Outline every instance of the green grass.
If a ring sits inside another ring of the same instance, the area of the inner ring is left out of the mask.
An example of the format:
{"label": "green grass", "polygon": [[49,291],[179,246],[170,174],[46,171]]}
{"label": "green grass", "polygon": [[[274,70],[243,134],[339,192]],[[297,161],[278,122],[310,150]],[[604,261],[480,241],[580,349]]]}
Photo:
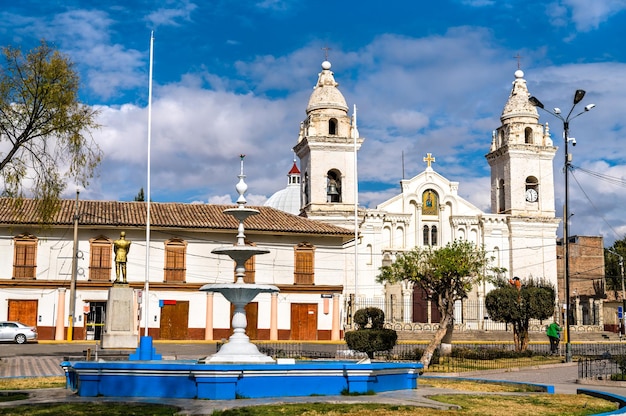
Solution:
{"label": "green grass", "polygon": [[22,405],[6,408],[0,408],[0,415],[39,416],[57,415],[72,416],[133,416],[137,415],[170,416],[175,415],[180,409],[172,406],[168,406],[152,404],[116,403],[95,403],[72,403],[50,404],[34,404]]}

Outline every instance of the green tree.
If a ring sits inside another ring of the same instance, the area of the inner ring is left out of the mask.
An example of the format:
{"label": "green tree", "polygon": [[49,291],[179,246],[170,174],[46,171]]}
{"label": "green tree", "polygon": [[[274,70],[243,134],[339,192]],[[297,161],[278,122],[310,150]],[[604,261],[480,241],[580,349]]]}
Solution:
{"label": "green tree", "polygon": [[371,360],[374,358],[374,353],[378,351],[387,351],[392,349],[397,341],[397,333],[393,329],[383,329],[384,319],[384,313],[381,309],[373,307],[358,309],[353,318],[357,328],[357,331],[349,331],[345,333],[344,338],[349,348],[356,351],[365,352]]}
{"label": "green tree", "polygon": [[40,201],[38,205],[41,223],[48,222],[59,208],[59,197],[67,185],[68,180],[72,179],[79,185],[86,186],[101,158],[101,151],[90,135],[90,130],[98,127],[95,121],[97,112],[91,108],[78,102],[79,78],[70,59],[51,47],[43,39],[39,45],[24,55],[20,49],[9,46],[0,48],[5,62],[0,64],[0,144],[3,150],[0,154],[0,175],[3,180],[3,196],[15,198],[18,203],[27,193]]}
{"label": "green tree", "polygon": [[516,285],[514,280],[499,279],[495,281],[496,288],[487,294],[485,300],[485,305],[491,319],[498,322],[504,322],[513,326],[513,334],[516,351],[526,351],[529,340],[528,332],[530,319],[544,320],[553,316],[555,304],[555,289],[553,285],[544,279],[537,280],[531,279],[524,282],[520,282]]}
{"label": "green tree", "polygon": [[444,338],[451,339],[454,322],[454,305],[457,300],[465,299],[475,284],[487,278],[488,273],[496,269],[488,267],[493,258],[487,256],[483,248],[479,248],[470,242],[457,240],[438,249],[417,247],[407,252],[400,254],[391,265],[381,267],[377,280],[381,283],[395,283],[406,280],[412,282],[422,288],[427,295],[427,299],[433,301],[440,313],[441,317],[439,328],[436,332],[433,339],[426,348],[421,360],[424,367],[428,367],[434,352]]}
{"label": "green tree", "polygon": [[615,241],[613,245],[604,251],[605,263],[605,272],[606,290],[614,292],[615,299],[620,299],[622,286],[622,269],[619,256],[626,260],[626,236],[623,239]]}
{"label": "green tree", "polygon": [[145,202],[145,198],[143,186],[138,193],[134,198],[134,201],[139,202]]}

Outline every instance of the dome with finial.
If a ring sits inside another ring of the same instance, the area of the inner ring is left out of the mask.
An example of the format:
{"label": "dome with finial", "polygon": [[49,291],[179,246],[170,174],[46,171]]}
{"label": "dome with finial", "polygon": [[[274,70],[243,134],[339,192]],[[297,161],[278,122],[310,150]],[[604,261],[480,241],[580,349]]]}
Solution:
{"label": "dome with finial", "polygon": [[501,115],[501,122],[506,124],[507,121],[526,122],[537,122],[539,118],[537,110],[529,101],[530,95],[528,91],[523,71],[519,69],[515,71],[515,78],[510,95]]}
{"label": "dome with finial", "polygon": [[297,216],[300,212],[300,172],[295,161],[295,159],[292,167],[288,174],[288,183],[287,187],[276,192],[264,203],[264,206],[268,206]]}
{"label": "dome with finial", "polygon": [[332,70],[330,72],[331,63],[327,60],[322,63],[322,70],[319,74],[318,80],[310,97],[307,108],[307,114],[314,110],[321,109],[336,109],[344,111],[347,115],[348,107],[344,97],[337,87],[338,85],[334,78]]}

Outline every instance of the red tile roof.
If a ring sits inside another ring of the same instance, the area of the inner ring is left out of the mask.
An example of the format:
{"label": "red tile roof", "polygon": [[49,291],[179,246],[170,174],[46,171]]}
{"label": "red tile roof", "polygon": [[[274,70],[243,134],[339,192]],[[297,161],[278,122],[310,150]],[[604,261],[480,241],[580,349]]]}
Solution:
{"label": "red tile roof", "polygon": [[[151,227],[164,228],[180,228],[204,230],[237,230],[238,221],[231,216],[223,213],[225,209],[237,207],[232,205],[167,203],[150,203]],[[270,207],[260,206],[258,207],[247,207],[259,210],[260,214],[251,216],[244,222],[246,230],[263,232],[332,235],[348,238],[354,234],[348,229],[297,216]],[[115,226],[144,227],[146,223],[147,204],[142,202],[94,201],[79,200],[78,205],[81,226]],[[13,199],[0,198],[0,224],[9,225],[39,225],[40,223],[36,208],[38,201],[30,199],[23,199],[19,207]],[[61,200],[61,206],[59,211],[50,222],[49,226],[65,226],[73,224],[75,200]]]}

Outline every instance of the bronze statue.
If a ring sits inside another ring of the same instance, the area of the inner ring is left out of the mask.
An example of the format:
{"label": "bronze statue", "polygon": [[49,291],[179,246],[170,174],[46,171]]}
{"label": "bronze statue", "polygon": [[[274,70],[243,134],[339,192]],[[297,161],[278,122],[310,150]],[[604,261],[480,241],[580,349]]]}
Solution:
{"label": "bronze statue", "polygon": [[116,279],[114,283],[120,283],[120,271],[122,275],[122,283],[127,283],[126,269],[127,255],[130,248],[131,242],[125,239],[125,232],[120,232],[120,239],[114,241],[114,248],[116,268]]}

